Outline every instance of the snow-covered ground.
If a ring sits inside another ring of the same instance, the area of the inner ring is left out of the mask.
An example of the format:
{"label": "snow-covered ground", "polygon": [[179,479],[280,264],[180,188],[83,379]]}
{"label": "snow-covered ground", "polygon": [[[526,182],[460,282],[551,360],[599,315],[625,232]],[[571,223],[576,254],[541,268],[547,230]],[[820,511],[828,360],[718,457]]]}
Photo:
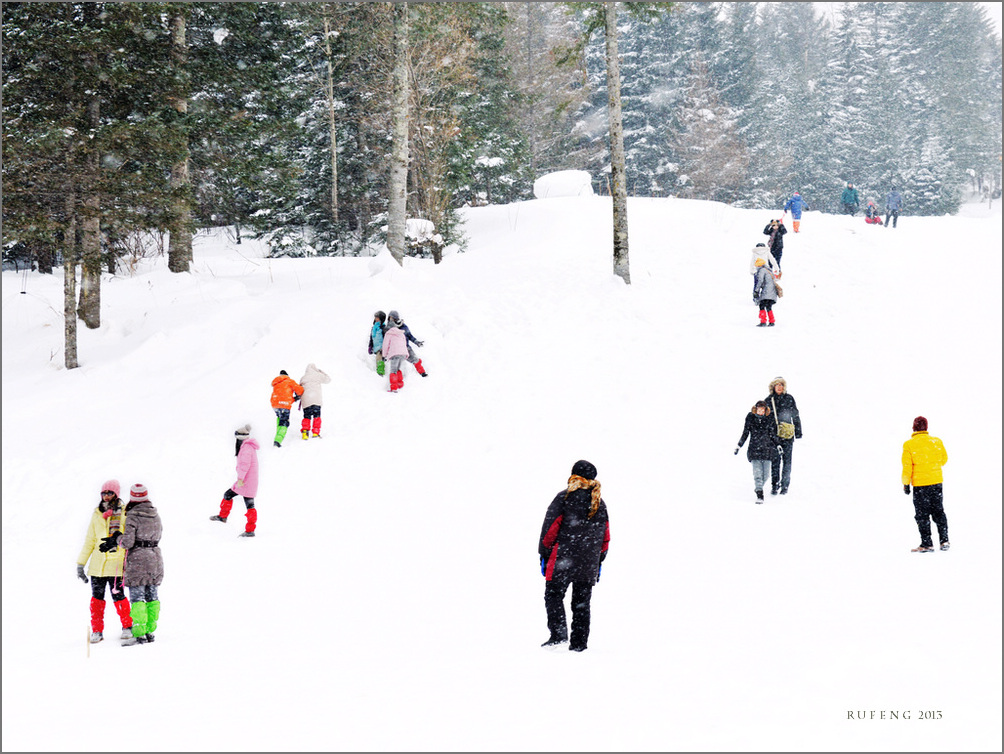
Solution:
{"label": "snow-covered ground", "polygon": [[[62,276],[2,274],[3,750],[57,750],[988,751],[1001,750],[1001,213],[973,204],[955,218],[902,217],[896,230],[811,211],[786,239],[777,328],[757,328],[747,262],[771,213],[674,199],[629,199],[632,285],[612,276],[610,198],[581,195],[466,211],[469,251],[443,260],[340,259],[270,260],[253,242],[234,247],[221,233],[199,234],[192,274],[172,275],[161,257],[103,281],[101,329],[79,328],[80,369],[63,369]],[[116,639],[87,648],[89,589],[75,578],[74,565],[102,481],[145,482],[163,518],[166,571],[157,644],[122,649]],[[594,599],[589,651],[548,650],[537,540],[546,507],[580,457],[596,464],[611,517],[612,545]],[[803,416],[790,494],[755,506],[750,463],[733,453],[746,414],[778,374],[786,378]],[[900,480],[900,452],[918,413],[946,444],[945,499],[953,547],[949,553],[911,554],[919,538]],[[270,380],[284,368],[296,380],[311,361],[328,372],[321,441],[298,438],[299,411],[283,448],[273,449]],[[428,380],[406,365],[404,391],[390,395],[365,350],[375,309],[398,309],[419,339]],[[233,430],[248,421],[262,445],[258,537],[241,540],[242,503],[226,526],[208,521],[234,477]]]}

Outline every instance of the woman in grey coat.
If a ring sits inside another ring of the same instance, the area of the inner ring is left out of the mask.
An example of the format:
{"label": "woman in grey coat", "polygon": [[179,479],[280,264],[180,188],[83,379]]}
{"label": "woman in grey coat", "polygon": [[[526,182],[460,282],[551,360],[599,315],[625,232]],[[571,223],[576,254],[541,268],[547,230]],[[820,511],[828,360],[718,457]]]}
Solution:
{"label": "woman in grey coat", "polygon": [[164,572],[163,560],[159,545],[162,534],[162,525],[158,512],[150,501],[146,486],[138,483],[131,486],[129,503],[125,507],[126,519],[124,530],[103,539],[99,549],[106,551],[118,546],[126,550],[123,581],[128,588],[131,602],[132,638],[123,642],[123,646],[148,643],[154,641],[154,632],[157,628],[160,610],[158,587],[162,583]]}
{"label": "woman in grey coat", "polygon": [[754,302],[759,305],[759,322],[758,327],[775,326],[775,320],[772,308],[778,297],[778,290],[773,274],[766,265],[766,259],[757,259],[755,263],[756,267],[756,272],[754,290]]}

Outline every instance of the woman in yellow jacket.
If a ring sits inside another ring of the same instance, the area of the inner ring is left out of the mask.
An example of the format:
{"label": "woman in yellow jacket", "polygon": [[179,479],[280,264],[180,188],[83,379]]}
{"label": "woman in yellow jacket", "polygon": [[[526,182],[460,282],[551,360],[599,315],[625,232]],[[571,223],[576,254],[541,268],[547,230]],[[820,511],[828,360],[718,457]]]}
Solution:
{"label": "woman in yellow jacket", "polygon": [[110,592],[122,626],[121,639],[131,638],[132,620],[130,616],[130,605],[124,590],[122,580],[124,561],[124,550],[116,548],[104,553],[99,550],[102,539],[124,529],[125,513],[119,497],[120,485],[117,480],[109,480],[102,486],[101,501],[94,511],[85,537],[85,541],[77,560],[77,576],[85,583],[89,582],[84,567],[89,562],[88,570],[92,592],[90,604],[91,624],[90,643],[101,642],[103,638],[106,585]]}
{"label": "woman in yellow jacket", "polygon": [[949,549],[948,526],[947,518],[943,508],[942,467],[947,461],[947,453],[941,440],[928,434],[928,423],[925,417],[919,416],[914,419],[912,438],[904,443],[902,458],[902,479],[905,494],[909,495],[913,484],[913,500],[915,508],[915,517],[921,536],[921,544],[913,552],[934,552],[931,530],[932,517],[939,533],[940,548],[943,552]]}

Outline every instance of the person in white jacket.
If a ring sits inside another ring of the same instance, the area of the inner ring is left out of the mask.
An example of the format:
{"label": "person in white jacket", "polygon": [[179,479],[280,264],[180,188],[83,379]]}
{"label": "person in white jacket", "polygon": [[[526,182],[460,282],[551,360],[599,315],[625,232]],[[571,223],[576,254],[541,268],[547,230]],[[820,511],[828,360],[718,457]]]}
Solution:
{"label": "person in white jacket", "polygon": [[770,251],[764,243],[759,243],[753,248],[749,268],[750,275],[754,276],[754,293],[756,289],[757,260],[762,259],[769,272],[778,280],[781,276],[780,266]]}
{"label": "person in white jacket", "polygon": [[332,379],[322,370],[317,368],[315,364],[309,363],[299,383],[303,388],[303,393],[300,399],[303,415],[301,426],[301,433],[302,439],[307,440],[311,432],[314,438],[320,438],[322,397],[322,384],[330,383]]}

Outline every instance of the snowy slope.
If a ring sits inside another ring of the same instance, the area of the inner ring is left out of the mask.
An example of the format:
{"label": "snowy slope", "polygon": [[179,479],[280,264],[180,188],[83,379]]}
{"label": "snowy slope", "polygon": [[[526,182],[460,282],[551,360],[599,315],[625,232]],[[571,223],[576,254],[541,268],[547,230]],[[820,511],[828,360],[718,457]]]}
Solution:
{"label": "snowy slope", "polygon": [[[832,750],[993,751],[1001,748],[1001,221],[1000,210],[968,205],[960,217],[902,218],[896,230],[811,211],[786,239],[777,328],[757,329],[747,260],[771,213],[674,199],[629,199],[632,286],[612,276],[609,198],[586,195],[467,210],[468,251],[443,260],[339,259],[269,260],[255,244],[232,245],[219,232],[198,236],[192,274],[172,275],[161,257],[103,281],[102,328],[79,333],[80,369],[62,366],[62,277],[3,273],[3,750],[136,750],[136,725],[151,720],[150,748],[169,750]],[[156,645],[123,649],[113,640],[86,649],[88,588],[74,578],[74,562],[101,484],[108,477],[147,484],[164,520],[162,614]],[[611,517],[612,548],[593,598],[591,648],[581,655],[538,647],[547,635],[536,544],[544,512],[579,457],[596,463]],[[732,454],[747,411],[777,374],[785,376],[804,420],[789,494],[755,506],[749,462]],[[919,413],[950,452],[944,487],[954,549],[925,557],[909,553],[919,538],[899,480],[901,447]],[[297,410],[284,448],[273,449],[269,382],[282,368],[298,379],[310,361],[326,371],[323,440],[300,441]],[[428,380],[406,365],[404,391],[390,396],[366,353],[367,330],[375,309],[397,309],[420,340]],[[208,521],[234,476],[233,429],[248,421],[262,445],[258,537],[241,541],[241,500],[226,527]],[[881,711],[908,712],[911,719],[878,720]],[[876,720],[846,719],[873,710]]]}

